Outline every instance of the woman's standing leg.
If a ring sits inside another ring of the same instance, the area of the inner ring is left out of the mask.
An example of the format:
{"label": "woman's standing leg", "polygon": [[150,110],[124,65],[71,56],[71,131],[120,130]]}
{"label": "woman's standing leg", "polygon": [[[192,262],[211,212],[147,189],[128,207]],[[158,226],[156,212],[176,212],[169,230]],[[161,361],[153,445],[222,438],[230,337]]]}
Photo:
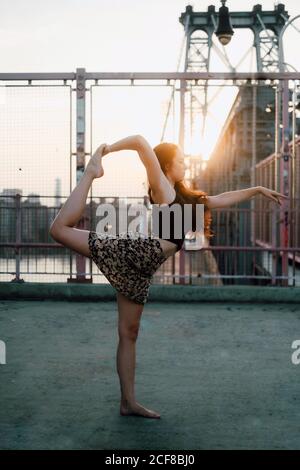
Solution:
{"label": "woman's standing leg", "polygon": [[117,300],[119,316],[118,321],[118,326],[119,342],[117,352],[117,369],[120,381],[121,396],[120,415],[138,415],[150,418],[160,418],[159,414],[140,405],[135,398],[134,384],[135,376],[136,354],[136,343],[140,324],[140,320],[144,306],[136,303],[129,299],[119,292],[117,292]]}

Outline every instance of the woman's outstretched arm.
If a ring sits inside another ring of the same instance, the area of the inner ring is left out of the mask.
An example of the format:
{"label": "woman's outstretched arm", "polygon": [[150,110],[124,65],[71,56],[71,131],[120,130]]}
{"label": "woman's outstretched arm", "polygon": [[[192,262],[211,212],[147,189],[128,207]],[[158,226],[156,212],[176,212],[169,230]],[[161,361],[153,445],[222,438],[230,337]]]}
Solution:
{"label": "woman's outstretched arm", "polygon": [[138,151],[140,147],[142,139],[142,136],[138,135],[131,135],[115,142],[112,144],[107,144],[105,149],[104,154],[105,155],[112,152],[115,152],[123,150],[133,150]]}
{"label": "woman's outstretched arm", "polygon": [[281,205],[280,198],[289,198],[286,196],[273,190],[266,188],[262,186],[257,186],[239,190],[226,192],[213,196],[207,196],[207,205],[210,209],[217,208],[223,208],[230,207],[231,205],[245,201],[259,194],[261,194],[270,199],[276,202]]}

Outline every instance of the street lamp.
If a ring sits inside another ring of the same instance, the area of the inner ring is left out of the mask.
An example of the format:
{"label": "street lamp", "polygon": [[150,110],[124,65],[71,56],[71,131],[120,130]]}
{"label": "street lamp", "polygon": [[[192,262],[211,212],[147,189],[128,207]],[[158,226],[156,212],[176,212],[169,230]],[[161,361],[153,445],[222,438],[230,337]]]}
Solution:
{"label": "street lamp", "polygon": [[272,108],[270,104],[267,104],[266,109],[265,107],[265,112],[270,113],[272,112]]}
{"label": "street lamp", "polygon": [[229,43],[234,32],[232,28],[229,13],[229,9],[225,6],[226,0],[221,0],[222,5],[223,6],[219,8],[219,14],[217,30],[216,29],[215,33],[223,47]]}

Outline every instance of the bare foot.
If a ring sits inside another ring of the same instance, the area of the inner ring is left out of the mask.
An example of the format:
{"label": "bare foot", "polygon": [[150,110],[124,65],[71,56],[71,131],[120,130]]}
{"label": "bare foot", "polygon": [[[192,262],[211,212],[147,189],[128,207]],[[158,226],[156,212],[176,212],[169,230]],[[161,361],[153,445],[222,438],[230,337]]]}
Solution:
{"label": "bare foot", "polygon": [[90,174],[95,178],[99,178],[103,176],[104,174],[104,170],[102,164],[102,158],[106,144],[103,144],[98,147],[93,155],[90,159],[87,166],[85,171]]}
{"label": "bare foot", "polygon": [[154,411],[146,408],[136,402],[134,405],[124,404],[121,402],[120,410],[120,414],[123,416],[133,415],[140,416],[148,418],[160,418],[160,415]]}

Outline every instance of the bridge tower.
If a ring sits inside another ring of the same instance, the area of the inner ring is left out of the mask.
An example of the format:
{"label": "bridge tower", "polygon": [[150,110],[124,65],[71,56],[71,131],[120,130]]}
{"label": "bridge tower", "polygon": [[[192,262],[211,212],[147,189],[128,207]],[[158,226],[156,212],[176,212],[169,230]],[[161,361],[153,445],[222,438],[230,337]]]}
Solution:
{"label": "bridge tower", "polygon": [[[194,11],[193,6],[189,5],[179,18],[180,23],[184,26],[186,40],[184,64],[184,71],[201,72],[210,72],[211,51],[214,50],[227,68],[229,72],[236,72],[236,68],[243,62],[254,47],[256,54],[256,66],[257,72],[276,72],[288,69],[288,64],[279,63],[285,60],[279,53],[279,36],[289,18],[289,14],[285,9],[285,5],[280,3],[275,6],[273,11],[263,11],[260,4],[255,5],[251,11],[230,12],[231,25],[233,29],[250,29],[253,33],[253,44],[245,53],[239,64],[235,68],[231,63],[226,52],[226,48],[222,45],[219,46],[214,38],[214,34],[217,28],[219,15],[216,11],[214,5],[209,6],[207,12]],[[203,117],[202,122],[202,136],[205,130],[205,122],[209,106],[207,90],[207,83],[204,83],[201,91],[192,91],[188,106],[183,107],[189,110],[191,117],[191,125],[195,120],[195,116],[200,111]],[[181,123],[180,144],[184,147],[184,122]],[[188,90],[188,81],[181,84],[181,93],[185,95]],[[183,121],[186,113],[184,112],[181,117]],[[187,100],[181,98],[182,102]]]}

